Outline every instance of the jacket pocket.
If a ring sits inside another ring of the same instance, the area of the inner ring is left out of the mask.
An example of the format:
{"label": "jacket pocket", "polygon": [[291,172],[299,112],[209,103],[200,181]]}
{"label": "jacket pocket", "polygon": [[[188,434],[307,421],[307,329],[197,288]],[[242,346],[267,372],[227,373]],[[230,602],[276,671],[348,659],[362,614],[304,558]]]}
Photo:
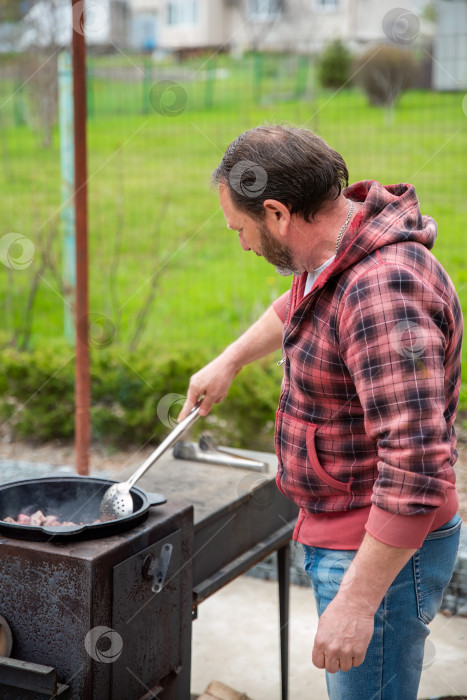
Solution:
{"label": "jacket pocket", "polygon": [[319,479],[332,488],[348,493],[350,496],[353,477],[346,483],[337,480],[324,470],[319,461],[316,449],[316,444],[315,440],[316,436],[317,425],[312,424],[308,424],[306,431],[306,442],[308,458],[315,474],[319,477]]}
{"label": "jacket pocket", "polygon": [[318,457],[315,442],[315,435],[320,426],[291,416],[279,410],[276,415],[276,450],[279,462],[279,467],[277,477],[277,485],[282,492],[301,507],[310,508],[315,512],[324,512],[330,510],[345,510],[352,497],[351,491],[352,479],[347,483],[342,482],[327,473],[320,463]]}

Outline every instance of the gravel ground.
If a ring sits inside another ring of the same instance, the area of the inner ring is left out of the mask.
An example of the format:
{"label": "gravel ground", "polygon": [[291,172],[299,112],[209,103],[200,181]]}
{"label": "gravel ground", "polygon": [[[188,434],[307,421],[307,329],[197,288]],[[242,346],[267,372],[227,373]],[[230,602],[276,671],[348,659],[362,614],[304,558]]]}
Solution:
{"label": "gravel ground", "polygon": [[[8,435],[0,435],[0,483],[25,478],[33,478],[37,476],[44,476],[60,467],[60,472],[73,473],[75,462],[75,451],[72,443],[54,442],[36,446],[28,443],[15,441],[10,442]],[[135,447],[124,451],[110,451],[98,445],[93,445],[90,450],[90,473],[111,478],[118,478],[118,472],[133,466],[135,470],[153,451],[154,446]],[[457,483],[460,501],[459,512],[464,522],[467,522],[467,431],[460,430],[458,447],[459,457],[456,465]]]}

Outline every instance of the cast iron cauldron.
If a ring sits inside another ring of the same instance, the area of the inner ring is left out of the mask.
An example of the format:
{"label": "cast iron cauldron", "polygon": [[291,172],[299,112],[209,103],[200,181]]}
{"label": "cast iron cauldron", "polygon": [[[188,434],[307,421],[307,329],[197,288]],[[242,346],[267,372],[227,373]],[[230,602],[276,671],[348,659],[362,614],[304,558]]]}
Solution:
{"label": "cast iron cauldron", "polygon": [[[166,498],[160,494],[148,493],[134,486],[131,490],[133,501],[133,513],[123,518],[92,524],[99,516],[99,510],[102,497],[106,489],[116,482],[100,478],[77,476],[59,476],[27,480],[0,485],[0,532],[6,536],[21,539],[37,541],[68,541],[72,539],[90,539],[110,536],[132,528],[146,518],[150,507],[166,503]],[[46,515],[55,515],[61,520],[87,524],[62,527],[53,527],[22,525],[4,522],[3,518],[9,516],[16,519],[20,512],[31,514],[39,509]]]}

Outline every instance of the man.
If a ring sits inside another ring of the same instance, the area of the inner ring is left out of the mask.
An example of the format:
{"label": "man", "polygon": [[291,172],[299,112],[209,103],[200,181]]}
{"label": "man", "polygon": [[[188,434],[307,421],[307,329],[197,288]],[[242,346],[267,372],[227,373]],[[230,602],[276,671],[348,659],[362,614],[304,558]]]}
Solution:
{"label": "man", "polygon": [[294,274],[293,286],[251,328],[216,359],[192,377],[181,419],[202,396],[201,416],[224,398],[234,377],[243,366],[283,346],[284,375],[276,420],[277,482],[279,489],[301,507],[293,538],[304,545],[306,569],[312,579],[320,620],[312,652],[313,664],[325,669],[330,700],[416,700],[422,665],[424,641],[454,567],[461,523],[453,469],[456,459],[454,423],[459,396],[462,315],[459,302],[449,277],[430,252],[436,237],[435,221],[421,214],[413,186],[404,184],[385,186],[369,180],[348,187],[348,172],[342,157],[309,130],[267,125],[245,132],[230,145],[213,176],[228,227],[237,231],[242,248],[263,256],[283,274]]}

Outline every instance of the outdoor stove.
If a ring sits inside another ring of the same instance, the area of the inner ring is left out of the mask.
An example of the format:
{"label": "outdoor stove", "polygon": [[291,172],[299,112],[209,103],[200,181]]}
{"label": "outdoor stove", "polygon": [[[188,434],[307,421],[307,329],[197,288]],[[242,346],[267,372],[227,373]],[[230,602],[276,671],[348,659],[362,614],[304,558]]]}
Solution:
{"label": "outdoor stove", "polygon": [[[0,536],[1,585],[0,590],[0,610],[10,626],[14,644],[13,657],[22,661],[2,659],[0,665],[0,697],[4,700],[41,699],[55,697],[83,700],[134,700],[153,697],[170,700],[190,698],[190,674],[192,599],[193,507],[172,502],[150,512],[143,523],[119,535],[93,540],[64,543],[28,542]],[[47,672],[36,665],[52,667]],[[53,687],[57,679],[63,687]]]}
{"label": "outdoor stove", "polygon": [[240,451],[243,456],[265,460],[267,467],[264,473],[164,456],[140,481],[149,497],[156,491],[164,493],[168,503],[149,508],[144,519],[126,531],[97,539],[41,542],[15,539],[0,530],[0,613],[10,626],[13,643],[11,658],[0,658],[0,700],[43,700],[47,698],[70,698],[74,700],[190,700],[191,626],[202,601],[272,552],[278,552],[279,618],[282,669],[281,700],[287,699],[288,639],[289,542],[297,514],[296,506],[286,499],[275,486],[276,457],[272,454]]}

